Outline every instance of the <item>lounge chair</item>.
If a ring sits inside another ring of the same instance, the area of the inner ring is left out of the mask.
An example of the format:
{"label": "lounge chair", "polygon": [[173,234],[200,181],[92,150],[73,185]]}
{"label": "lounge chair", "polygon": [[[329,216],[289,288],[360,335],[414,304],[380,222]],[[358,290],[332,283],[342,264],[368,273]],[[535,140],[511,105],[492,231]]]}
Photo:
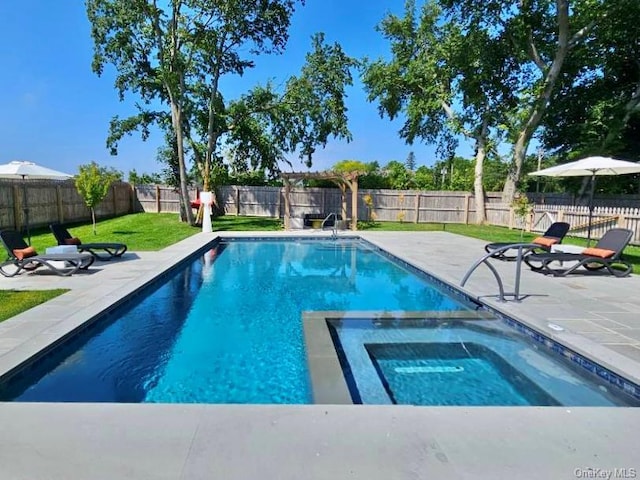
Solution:
{"label": "lounge chair", "polygon": [[[546,231],[543,235],[536,238],[530,242],[539,246],[534,249],[530,249],[523,253],[527,254],[539,249],[545,251],[550,251],[551,246],[562,242],[570,227],[569,223],[563,222],[554,222]],[[513,243],[505,242],[499,243],[492,243],[485,245],[485,251],[490,254],[493,251],[509,245]],[[508,255],[509,249],[495,254],[494,258],[507,261],[516,260],[516,254]]]}
{"label": "lounge chair", "polygon": [[[633,231],[627,229],[613,228],[606,232],[594,247],[585,249],[580,253],[549,252],[545,253],[532,253],[524,257],[525,263],[530,266],[533,270],[556,276],[565,276],[582,266],[589,271],[605,269],[611,274],[617,277],[623,277],[631,274],[633,266],[622,258],[622,252],[633,237]],[[576,262],[569,268],[552,268],[548,266],[553,262]],[[615,269],[615,265],[625,267],[622,269]]]}
{"label": "lounge chair", "polygon": [[[49,268],[53,273],[63,276],[68,276],[75,273],[80,269],[87,269],[94,261],[94,257],[88,253],[66,253],[38,255],[35,249],[27,245],[22,236],[18,232],[11,230],[0,231],[0,238],[8,253],[8,259],[0,264],[0,274],[6,277],[12,277],[24,270],[33,270],[41,266]],[[65,262],[66,267],[58,267],[50,262]],[[10,266],[15,267],[15,270],[11,269],[6,268]]]}
{"label": "lounge chair", "polygon": [[[127,251],[127,245],[120,243],[82,243],[79,238],[73,237],[65,227],[58,223],[50,224],[50,229],[55,237],[59,245],[76,245],[80,252],[88,252],[96,258],[100,260],[109,260],[115,257],[119,257]],[[105,251],[109,256],[102,256],[97,253],[96,250]]]}

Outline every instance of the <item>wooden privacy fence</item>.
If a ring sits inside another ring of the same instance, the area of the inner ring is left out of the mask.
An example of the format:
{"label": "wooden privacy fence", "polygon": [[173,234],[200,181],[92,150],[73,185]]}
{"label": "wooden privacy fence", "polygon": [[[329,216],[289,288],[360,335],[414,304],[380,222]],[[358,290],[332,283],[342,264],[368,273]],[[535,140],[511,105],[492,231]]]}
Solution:
{"label": "wooden privacy fence", "polygon": [[[466,192],[437,192],[359,189],[358,194],[358,220],[398,221],[420,223],[432,222],[459,223],[472,222],[475,211],[474,197]],[[223,186],[218,189],[217,196],[225,214],[265,216],[280,218],[284,217],[284,189],[277,187]],[[292,188],[290,192],[291,210],[291,217],[300,218],[308,213],[317,214],[340,213],[342,202],[340,189],[327,188]],[[500,194],[488,194],[488,202],[494,202],[500,198]],[[351,203],[347,200],[347,217],[351,217]],[[372,207],[368,206],[364,199],[369,195],[372,201]]]}
{"label": "wooden privacy fence", "polygon": [[[158,185],[136,185],[134,189],[136,198],[134,211],[139,211],[159,213],[180,213],[180,197],[177,190],[173,187]],[[189,191],[191,201],[197,199],[197,192],[194,188]]]}
{"label": "wooden privacy fence", "polygon": [[[90,211],[76,189],[73,181],[29,180],[20,180],[0,179],[0,229],[14,229],[20,231],[24,229],[25,223],[25,207],[28,207],[29,223],[30,227],[42,227],[54,222],[67,223],[86,221],[91,219]],[[134,204],[134,196],[131,186],[127,183],[115,183],[111,187],[105,199],[96,208],[96,214],[98,218],[110,217],[122,215],[132,212]]]}
{"label": "wooden privacy fence", "polygon": [[[475,196],[468,192],[397,190],[374,190],[360,189],[358,193],[358,220],[397,221],[416,223],[475,223]],[[537,203],[532,214],[525,219],[519,219],[510,206],[501,203],[501,193],[486,193],[487,224],[512,228],[524,227],[527,231],[544,232],[553,221],[567,221],[572,227],[570,235],[587,238],[588,206],[568,203],[560,205],[560,200],[578,202],[577,198],[566,194],[545,194],[544,203]],[[263,216],[277,218],[284,218],[284,188],[259,186],[221,186],[216,193],[219,204],[226,215]],[[622,195],[613,197],[596,197],[591,238],[599,238],[607,229],[618,226],[634,230],[633,244],[640,244],[640,195]],[[327,214],[333,212],[340,213],[341,207],[340,189],[322,188],[292,188],[290,194],[292,218],[300,218],[308,213]],[[173,188],[153,185],[136,186],[137,204],[143,211],[160,212],[179,212],[179,196]],[[196,198],[197,192],[193,189],[189,194],[192,200]],[[373,205],[368,207],[365,198],[369,195]],[[349,200],[347,204],[348,218],[352,214]],[[606,202],[611,202],[612,206],[606,206]]]}
{"label": "wooden privacy fence", "polygon": [[[589,209],[585,206],[559,205],[537,205],[531,220],[533,230],[542,231],[546,229],[552,221],[563,221],[572,225],[569,235],[587,238],[588,232]],[[591,231],[591,238],[599,238],[608,230],[615,227],[627,228],[635,232],[631,243],[640,245],[640,207],[594,207]]]}

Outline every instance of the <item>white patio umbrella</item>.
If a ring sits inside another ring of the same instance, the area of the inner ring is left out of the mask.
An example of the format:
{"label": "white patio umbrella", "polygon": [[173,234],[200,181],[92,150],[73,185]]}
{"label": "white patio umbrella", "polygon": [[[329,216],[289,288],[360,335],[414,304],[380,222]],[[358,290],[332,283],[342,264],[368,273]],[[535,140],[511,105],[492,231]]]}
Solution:
{"label": "white patio umbrella", "polygon": [[619,160],[607,157],[593,156],[576,161],[559,165],[531,173],[528,175],[535,176],[570,177],[577,176],[587,176],[591,177],[591,185],[589,199],[588,241],[590,244],[593,212],[594,207],[593,203],[594,197],[596,176],[609,175],[620,175],[625,174],[640,173],[640,163],[631,162]]}
{"label": "white patio umbrella", "polygon": [[[74,177],[68,174],[44,167],[28,161],[13,161],[9,163],[0,165],[0,178],[21,179],[38,179],[61,180],[66,180]],[[25,184],[23,181],[23,209],[25,217],[25,225],[28,238],[28,242],[30,246],[29,213]]]}

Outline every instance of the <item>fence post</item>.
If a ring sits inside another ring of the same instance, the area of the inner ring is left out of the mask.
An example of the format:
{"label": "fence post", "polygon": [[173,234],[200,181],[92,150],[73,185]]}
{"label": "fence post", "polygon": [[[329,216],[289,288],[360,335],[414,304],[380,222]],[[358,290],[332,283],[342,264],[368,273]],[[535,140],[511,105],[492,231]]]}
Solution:
{"label": "fence post", "polygon": [[137,192],[136,189],[135,184],[130,184],[129,195],[129,213],[135,213],[135,200],[137,196]]}
{"label": "fence post", "polygon": [[279,188],[277,192],[276,209],[276,218],[281,218],[282,214],[281,215],[282,201],[282,188]]}
{"label": "fence post", "polygon": [[469,194],[465,194],[465,200],[464,219],[464,224],[467,225],[469,224],[470,199],[471,197]]}
{"label": "fence post", "polygon": [[527,232],[531,232],[535,213],[532,209],[525,220],[525,227]]}
{"label": "fence post", "polygon": [[160,189],[159,185],[157,185],[155,186],[156,194],[156,212],[159,213],[160,213]]}
{"label": "fence post", "polygon": [[420,192],[417,192],[415,196],[415,218],[414,223],[419,223],[419,218],[420,198]]}
{"label": "fence post", "polygon": [[621,213],[618,217],[617,226],[619,228],[627,228],[627,221],[626,217],[622,214]]}
{"label": "fence post", "polygon": [[234,200],[236,209],[235,210],[235,216],[239,216],[240,212],[240,191],[238,186],[234,186],[235,192],[235,196]]}
{"label": "fence post", "polygon": [[565,214],[564,210],[559,210],[557,214],[557,221],[560,222],[564,220],[564,214]]}
{"label": "fence post", "polygon": [[56,185],[56,199],[58,223],[63,224],[64,222],[64,216],[62,200],[62,196],[61,187],[60,185]]}
{"label": "fence post", "polygon": [[284,207],[284,224],[285,230],[290,230],[290,210],[291,212],[290,205],[290,185],[289,181],[285,178],[284,197],[285,202]]}
{"label": "fence post", "polygon": [[515,224],[515,212],[513,208],[510,208],[509,211],[509,218],[508,227],[509,229],[513,229]]}
{"label": "fence post", "polygon": [[115,184],[113,184],[111,189],[112,191],[113,199],[112,203],[113,207],[113,215],[114,217],[117,216],[118,212],[117,207],[117,190]]}

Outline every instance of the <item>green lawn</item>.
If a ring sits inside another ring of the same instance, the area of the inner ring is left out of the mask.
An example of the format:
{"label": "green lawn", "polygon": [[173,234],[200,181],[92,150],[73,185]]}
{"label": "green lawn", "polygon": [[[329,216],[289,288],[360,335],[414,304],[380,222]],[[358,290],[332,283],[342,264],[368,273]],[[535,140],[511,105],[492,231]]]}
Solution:
{"label": "green lawn", "polygon": [[264,217],[223,216],[215,218],[212,221],[213,231],[275,231],[283,229],[283,224],[281,220],[272,218]]}
{"label": "green lawn", "polygon": [[[150,251],[159,250],[190,236],[201,230],[178,221],[177,214],[138,213],[109,219],[102,220],[97,223],[97,235],[93,234],[91,223],[76,224],[66,225],[72,235],[81,239],[84,243],[97,242],[111,242],[126,243],[130,251]],[[48,228],[36,230],[35,235],[32,234],[32,244],[38,252],[44,252],[47,247],[55,245],[55,240]]]}
{"label": "green lawn", "polygon": [[[93,234],[92,225],[88,223],[66,225],[72,235],[81,239],[84,243],[97,242],[112,242],[125,243],[130,251],[157,251],[175,243],[201,231],[201,227],[193,227],[179,221],[177,214],[163,213],[137,213],[119,217],[102,220],[97,223],[97,235]],[[213,231],[265,230],[281,230],[281,220],[259,217],[242,217],[226,216],[213,219]],[[48,228],[42,228],[32,233],[32,244],[38,252],[44,253],[45,249],[56,244],[55,240]]]}
{"label": "green lawn", "polygon": [[0,290],[0,322],[60,295],[68,291],[67,289],[56,289],[52,290],[28,291],[4,290]]}

